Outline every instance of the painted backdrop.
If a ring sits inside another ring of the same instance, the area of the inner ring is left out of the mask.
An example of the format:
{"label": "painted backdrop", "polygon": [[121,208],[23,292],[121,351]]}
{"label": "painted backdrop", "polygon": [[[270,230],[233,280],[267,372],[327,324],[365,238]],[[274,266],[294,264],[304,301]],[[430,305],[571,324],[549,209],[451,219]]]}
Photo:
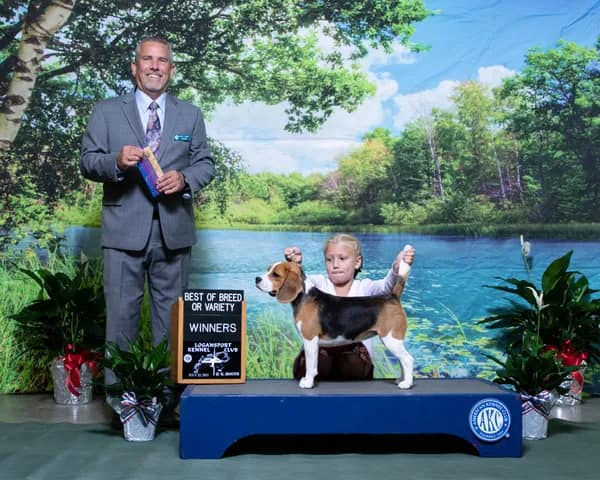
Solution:
{"label": "painted backdrop", "polygon": [[[324,272],[321,249],[332,225],[357,234],[364,245],[365,267],[362,276],[381,277],[404,244],[410,243],[417,248],[416,264],[403,299],[410,319],[409,345],[420,376],[492,377],[494,368],[483,354],[496,352],[491,333],[476,323],[503,298],[483,285],[498,284],[497,277],[531,278],[535,282],[550,261],[574,249],[572,267],[586,274],[593,288],[600,286],[600,209],[600,154],[598,118],[600,6],[597,1],[425,0],[428,17],[418,0],[411,2],[411,32],[389,27],[375,8],[398,8],[398,2],[325,2],[292,23],[284,6],[298,2],[280,0],[251,16],[255,1],[219,10],[216,2],[165,2],[171,19],[146,31],[139,26],[146,13],[124,10],[122,16],[106,14],[104,22],[87,22],[81,11],[88,2],[76,2],[72,15],[47,47],[45,61],[14,143],[4,140],[8,123],[0,123],[3,135],[2,236],[7,253],[18,258],[29,245],[44,253],[59,239],[73,255],[82,250],[93,256],[99,254],[100,187],[83,182],[77,171],[79,141],[93,102],[130,89],[126,56],[140,34],[167,31],[179,49],[175,91],[203,107],[220,175],[196,202],[199,243],[194,249],[190,287],[244,289],[248,302],[249,337],[256,342],[267,324],[289,330],[291,312],[254,289],[254,278],[282,256],[283,248],[296,243],[304,249],[308,272]],[[3,26],[15,25],[28,2],[14,2],[2,13]],[[533,267],[524,268],[519,234],[532,241]],[[16,44],[3,50],[0,60],[10,69]],[[386,375],[393,368],[382,349],[376,357]],[[98,38],[94,56],[76,49]],[[111,2],[102,0],[93,14],[112,8]],[[12,328],[4,315],[4,336]],[[372,29],[361,30],[363,16]],[[58,236],[55,223],[66,227]]]}

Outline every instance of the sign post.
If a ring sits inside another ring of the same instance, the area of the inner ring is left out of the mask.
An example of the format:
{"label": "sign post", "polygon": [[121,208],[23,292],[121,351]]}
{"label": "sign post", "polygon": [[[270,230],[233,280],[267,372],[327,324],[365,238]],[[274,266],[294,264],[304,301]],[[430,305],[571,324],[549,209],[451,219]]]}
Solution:
{"label": "sign post", "polygon": [[246,304],[243,291],[234,290],[187,289],[171,308],[171,345],[172,355],[171,378],[179,384],[210,384],[242,383],[246,382]]}

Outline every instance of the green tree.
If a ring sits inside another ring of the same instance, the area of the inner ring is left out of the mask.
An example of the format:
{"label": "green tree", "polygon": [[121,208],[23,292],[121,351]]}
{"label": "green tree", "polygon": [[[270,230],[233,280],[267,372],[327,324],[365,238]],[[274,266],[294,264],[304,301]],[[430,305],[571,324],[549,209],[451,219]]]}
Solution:
{"label": "green tree", "polygon": [[[97,96],[89,93],[101,87],[107,93],[122,93],[132,88],[129,62],[135,45],[144,36],[163,35],[175,46],[177,73],[172,84],[173,92],[203,107],[207,113],[226,100],[235,102],[252,101],[287,105],[288,120],[285,128],[293,132],[318,129],[336,108],[354,110],[375,89],[358,66],[357,60],[367,54],[368,47],[380,47],[389,51],[396,40],[418,49],[409,42],[415,24],[429,15],[421,0],[340,0],[307,2],[296,0],[204,0],[150,0],[141,4],[123,0],[31,1],[5,0],[0,7],[0,134],[0,192],[5,210],[8,200],[18,186],[16,176],[24,159],[44,156],[43,161],[60,167],[55,179],[66,183],[47,186],[52,196],[73,187],[71,173],[77,171],[78,148],[73,148],[73,139],[81,138],[83,125]],[[32,25],[44,24],[53,19],[52,28],[45,29],[32,56],[27,57],[32,75],[20,75],[24,59],[19,49]],[[70,132],[63,131],[55,140],[52,121],[45,113],[58,117],[60,122],[67,118],[74,120]],[[35,143],[26,135],[15,136],[22,129],[32,133],[40,122],[45,124],[46,139],[37,137]],[[331,39],[330,48],[320,48],[318,41],[323,37]],[[18,156],[11,151],[16,137]]]}
{"label": "green tree", "polygon": [[545,51],[533,48],[526,57],[526,66],[520,74],[505,81],[501,93],[502,98],[508,101],[512,109],[509,115],[508,126],[521,143],[523,152],[523,176],[532,178],[539,191],[535,197],[538,210],[543,221],[600,221],[600,212],[597,207],[600,196],[600,115],[600,58],[598,49],[584,48],[573,43],[561,41],[556,48]]}
{"label": "green tree", "polygon": [[429,153],[427,132],[421,120],[409,124],[405,127],[400,136],[394,144],[392,165],[390,169],[390,179],[393,185],[393,202],[405,206],[410,203],[417,201],[424,197],[429,197],[432,193],[429,188],[433,180],[432,163]]}
{"label": "green tree", "polygon": [[213,205],[218,215],[222,215],[226,213],[229,202],[234,195],[239,190],[240,182],[240,175],[243,169],[243,162],[241,156],[236,152],[230,149],[220,142],[214,139],[209,139],[210,148],[215,158],[216,174],[214,179],[198,198],[197,203],[208,203]]}
{"label": "green tree", "polygon": [[307,176],[302,175],[298,173],[293,173],[286,175],[272,175],[270,178],[271,185],[279,191],[288,208],[293,208],[305,201],[317,200],[319,197],[320,189],[324,179],[324,176],[320,174],[314,174]]}
{"label": "green tree", "polygon": [[73,9],[74,1],[68,0],[35,0],[28,2],[21,2],[13,0],[6,0],[0,8],[0,49],[3,53],[0,58],[0,155],[9,150],[20,127],[22,118],[29,102],[39,73],[44,61],[48,61],[44,53],[54,34],[62,28],[69,18]]}
{"label": "green tree", "polygon": [[379,139],[369,140],[340,160],[337,172],[329,176],[329,181],[333,182],[329,188],[331,196],[337,206],[349,212],[349,217],[361,223],[381,223],[379,204],[390,198],[390,186],[388,178],[393,156],[392,151]]}
{"label": "green tree", "polygon": [[[464,159],[467,155],[463,148],[468,144],[466,128],[457,121],[454,112],[436,109],[432,110],[432,120],[426,122],[425,127],[428,133],[428,143],[432,164],[432,171],[431,188],[432,194],[446,200],[448,196],[458,195],[464,192],[463,187],[467,180],[463,167]],[[470,187],[465,192],[471,192]]]}
{"label": "green tree", "polygon": [[[49,30],[43,38],[42,50],[44,63],[36,87],[43,89],[45,80],[67,74],[78,76],[85,68],[92,68],[112,91],[121,92],[130,88],[129,65],[124,60],[132,57],[132,50],[142,36],[162,34],[173,43],[180,74],[172,85],[175,93],[187,89],[208,109],[229,98],[235,101],[252,100],[270,103],[288,102],[288,130],[317,129],[337,106],[352,110],[372,91],[372,87],[351,61],[366,55],[368,47],[380,46],[389,51],[395,39],[408,44],[416,23],[429,15],[421,0],[360,0],[352,2],[341,0],[306,2],[295,0],[204,0],[150,0],[138,5],[125,0],[86,0],[53,2],[46,0],[14,1],[6,1],[0,11],[1,43],[10,53],[3,59],[0,80],[3,95],[10,84],[24,81],[15,75],[20,59],[17,47],[23,34],[32,23],[47,20],[58,5],[73,12],[58,36]],[[330,52],[317,48],[317,31],[331,37],[335,45]],[[352,52],[348,59],[342,51],[347,46]],[[18,104],[27,104],[28,98],[22,97]],[[56,19],[56,28],[62,27]]]}
{"label": "green tree", "polygon": [[460,146],[461,154],[459,158],[461,176],[460,189],[464,194],[471,195],[478,193],[489,193],[489,183],[500,183],[491,179],[495,176],[492,152],[492,136],[491,132],[492,108],[492,100],[489,94],[481,84],[470,80],[461,84],[457,87],[452,98],[457,108],[456,117],[460,126],[465,130],[464,145]]}

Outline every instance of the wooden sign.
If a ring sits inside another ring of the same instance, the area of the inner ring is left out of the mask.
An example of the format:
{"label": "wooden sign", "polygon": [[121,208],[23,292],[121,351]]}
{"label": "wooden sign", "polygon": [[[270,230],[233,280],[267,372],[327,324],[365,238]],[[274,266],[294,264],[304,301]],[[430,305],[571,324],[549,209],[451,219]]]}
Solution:
{"label": "wooden sign", "polygon": [[190,289],[184,291],[183,296],[172,306],[171,317],[171,349],[172,355],[171,376],[174,381],[184,384],[223,383],[244,383],[246,375],[246,304],[243,291],[233,290],[218,290]]}

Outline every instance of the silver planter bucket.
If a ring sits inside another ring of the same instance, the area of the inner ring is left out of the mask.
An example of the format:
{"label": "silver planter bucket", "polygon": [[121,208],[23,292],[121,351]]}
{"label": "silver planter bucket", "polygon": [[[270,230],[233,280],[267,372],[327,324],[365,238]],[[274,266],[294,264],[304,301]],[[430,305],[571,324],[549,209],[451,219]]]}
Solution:
{"label": "silver planter bucket", "polygon": [[538,440],[547,438],[548,425],[549,421],[547,417],[535,410],[532,410],[522,416],[523,439],[530,440]]}
{"label": "silver planter bucket", "polygon": [[568,375],[565,380],[560,386],[568,390],[567,393],[559,396],[556,403],[557,406],[565,407],[581,405],[582,401],[583,383],[586,367],[582,366],[579,370]]}
{"label": "silver planter bucket", "polygon": [[150,441],[154,439],[156,431],[156,426],[163,406],[157,402],[155,398],[151,401],[138,401],[134,393],[127,391],[120,400],[116,398],[107,398],[107,402],[118,414],[123,424],[124,437],[127,441],[138,442]]}
{"label": "silver planter bucket", "polygon": [[91,368],[87,364],[83,364],[79,369],[81,387],[75,389],[80,395],[73,394],[67,386],[67,378],[69,374],[64,365],[64,357],[60,356],[53,360],[51,367],[51,372],[53,380],[53,385],[54,399],[57,404],[68,405],[82,405],[91,402],[93,389],[93,373]]}
{"label": "silver planter bucket", "polygon": [[155,438],[156,426],[162,408],[162,404],[158,404],[153,418],[154,422],[144,422],[140,413],[137,413],[124,424],[124,437],[127,441],[138,442],[150,441]]}
{"label": "silver planter bucket", "polygon": [[556,392],[543,391],[536,395],[532,396],[526,394],[522,394],[522,438],[528,440],[538,440],[547,438],[548,425],[550,413],[556,401],[557,397]]}

